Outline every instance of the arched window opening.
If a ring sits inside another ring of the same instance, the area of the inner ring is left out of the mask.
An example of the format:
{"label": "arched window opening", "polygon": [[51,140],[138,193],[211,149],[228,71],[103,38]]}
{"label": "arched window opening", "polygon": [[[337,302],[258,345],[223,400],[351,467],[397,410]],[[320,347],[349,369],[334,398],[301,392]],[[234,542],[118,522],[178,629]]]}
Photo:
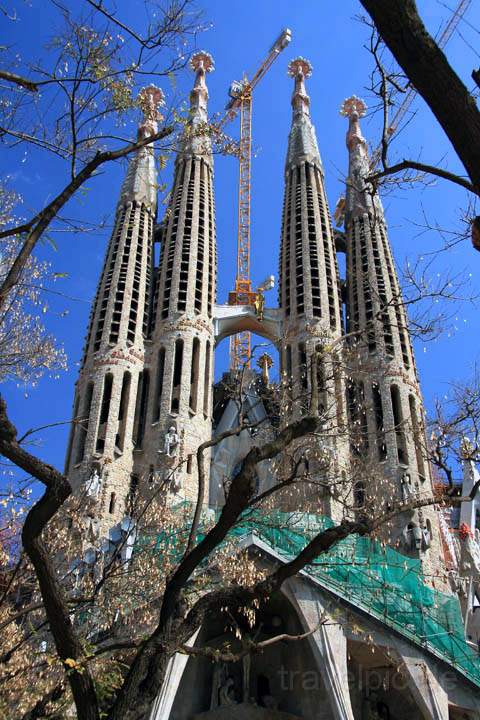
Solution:
{"label": "arched window opening", "polygon": [[205,368],[204,388],[203,411],[204,417],[207,418],[209,413],[209,409],[210,387],[211,381],[210,377],[211,373],[211,348],[210,341],[207,341],[206,345]]}
{"label": "arched window opening", "polygon": [[115,446],[118,451],[123,452],[125,436],[125,430],[128,414],[128,410],[131,382],[131,372],[126,371],[123,377],[119,409],[118,418],[118,428],[116,436]]}
{"label": "arched window opening", "polygon": [[65,465],[65,472],[68,473],[71,462],[71,456],[74,438],[76,433],[76,424],[78,416],[80,403],[80,397],[77,392],[74,405],[73,422],[71,426],[68,446]]}
{"label": "arched window opening", "polygon": [[150,379],[150,375],[148,370],[145,370],[140,373],[138,382],[136,404],[133,439],[135,447],[139,449],[142,447],[143,439],[145,430],[146,418],[148,403],[148,398]]}
{"label": "arched window opening", "polygon": [[377,383],[372,383],[372,394],[375,420],[376,426],[377,442],[378,456],[380,461],[386,460],[387,455],[387,451],[385,435],[383,411],[382,399],[379,387]]}
{"label": "arched window opening", "polygon": [[318,416],[324,416],[327,410],[327,394],[325,370],[325,366],[322,357],[322,350],[321,346],[316,346],[316,353],[315,361],[316,369],[316,380],[318,404]]}
{"label": "arched window opening", "polygon": [[191,454],[190,453],[187,457],[187,466],[186,468],[187,474],[192,474],[192,467],[193,455]]}
{"label": "arched window opening", "polygon": [[308,404],[308,386],[307,363],[306,345],[302,342],[298,347],[298,367],[300,387],[300,404],[304,411],[306,411]]}
{"label": "arched window opening", "polygon": [[298,356],[299,362],[300,380],[301,386],[305,391],[308,387],[307,368],[307,357],[305,344],[301,343],[298,347]]}
{"label": "arched window opening", "polygon": [[400,394],[398,386],[392,384],[391,389],[391,399],[395,430],[397,449],[398,457],[398,461],[403,464],[408,464],[408,459],[405,436],[403,425],[403,419]]}
{"label": "arched window opening", "polygon": [[200,344],[199,339],[196,336],[193,341],[192,350],[190,385],[190,389],[189,404],[192,413],[197,413],[198,384],[199,370]]}
{"label": "arched window opening", "polygon": [[340,374],[340,366],[336,358],[335,358],[333,367],[335,398],[337,425],[338,429],[342,431],[344,429],[345,419],[344,397],[342,380]]}
{"label": "arched window opening", "polygon": [[105,377],[103,391],[99,424],[97,436],[96,449],[96,453],[103,453],[105,445],[105,441],[109,416],[113,384],[113,375],[109,372]]}
{"label": "arched window opening", "polygon": [[92,381],[88,385],[86,390],[84,406],[82,412],[82,419],[79,424],[79,438],[76,459],[76,463],[82,462],[85,452],[85,446],[88,432],[94,385]]}
{"label": "arched window opening", "polygon": [[357,481],[354,486],[354,505],[355,509],[361,509],[365,507],[366,495],[365,484],[361,481]]}
{"label": "arched window opening", "polygon": [[412,426],[415,450],[417,467],[419,478],[422,482],[425,480],[425,468],[423,452],[422,434],[418,420],[418,417],[415,399],[413,395],[409,395],[409,406]]}
{"label": "arched window opening", "polygon": [[165,348],[160,348],[158,355],[156,386],[154,404],[152,419],[153,422],[158,422],[160,415],[163,386],[164,377],[165,355]]}
{"label": "arched window opening", "polygon": [[367,453],[369,448],[368,425],[365,404],[365,399],[364,384],[361,382],[355,382],[350,380],[347,384],[347,401],[348,413],[350,421],[351,441],[350,443],[352,452],[357,455]]}
{"label": "arched window opening", "polygon": [[180,402],[181,384],[183,358],[183,347],[184,345],[183,340],[179,339],[175,342],[174,361],[174,368],[172,382],[171,411],[173,413],[179,413]]}
{"label": "arched window opening", "polygon": [[285,351],[285,369],[287,376],[288,380],[291,381],[292,373],[292,349],[290,345],[287,345]]}
{"label": "arched window opening", "polygon": [[139,478],[137,474],[132,474],[130,478],[130,482],[129,491],[126,500],[126,504],[127,512],[131,514],[133,513],[134,508],[139,486]]}

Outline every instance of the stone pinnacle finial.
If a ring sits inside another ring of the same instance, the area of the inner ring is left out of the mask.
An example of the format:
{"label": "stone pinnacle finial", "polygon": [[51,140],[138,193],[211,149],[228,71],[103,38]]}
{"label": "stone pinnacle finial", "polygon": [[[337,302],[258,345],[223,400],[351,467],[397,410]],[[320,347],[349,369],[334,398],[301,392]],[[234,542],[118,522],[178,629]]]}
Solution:
{"label": "stone pinnacle finial", "polygon": [[302,73],[305,78],[309,78],[311,76],[313,68],[312,64],[309,61],[302,57],[298,57],[290,61],[287,71],[289,76],[293,78],[296,78],[300,72]]}
{"label": "stone pinnacle finial", "polygon": [[346,140],[347,146],[351,151],[357,146],[362,145],[366,149],[366,142],[362,135],[359,122],[359,118],[366,116],[367,107],[366,103],[360,98],[354,95],[344,100],[340,109],[340,114],[349,119],[349,127]]}
{"label": "stone pinnacle finial", "polygon": [[215,69],[214,64],[213,58],[208,52],[204,51],[198,51],[192,55],[189,63],[192,70],[198,73],[199,70],[202,69],[206,72],[211,72]]}
{"label": "stone pinnacle finial", "polygon": [[340,114],[345,117],[352,117],[356,116],[357,118],[364,117],[367,110],[367,106],[365,102],[360,98],[354,95],[344,100],[341,106],[340,110]]}
{"label": "stone pinnacle finial", "polygon": [[207,109],[208,91],[205,79],[205,73],[214,71],[214,62],[212,57],[208,52],[200,51],[191,56],[190,63],[191,68],[196,74],[194,86],[190,94],[190,110],[192,118],[196,117],[205,122],[207,119]]}
{"label": "stone pinnacle finial", "polygon": [[294,113],[299,112],[309,113],[310,99],[306,91],[304,80],[310,77],[313,69],[311,63],[303,57],[298,57],[289,62],[288,68],[288,75],[295,79],[295,85],[292,97],[292,106],[294,110]]}
{"label": "stone pinnacle finial", "polygon": [[159,107],[165,104],[164,95],[163,91],[159,88],[152,84],[140,90],[138,95],[137,102],[143,113],[143,119],[139,126],[138,134],[139,138],[146,137],[157,132],[158,127],[157,123],[161,118]]}

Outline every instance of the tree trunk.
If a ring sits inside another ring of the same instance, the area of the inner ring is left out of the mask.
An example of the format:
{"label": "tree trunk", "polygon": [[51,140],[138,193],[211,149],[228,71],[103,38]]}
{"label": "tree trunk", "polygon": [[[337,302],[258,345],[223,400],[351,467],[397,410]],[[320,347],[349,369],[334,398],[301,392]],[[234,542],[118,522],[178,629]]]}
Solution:
{"label": "tree trunk", "polygon": [[480,195],[480,113],[473,97],[450,65],[445,56],[426,29],[417,11],[415,0],[359,0],[369,14],[383,40],[413,85],[428,105],[451,142],[453,147],[464,166],[473,184],[476,193]]}

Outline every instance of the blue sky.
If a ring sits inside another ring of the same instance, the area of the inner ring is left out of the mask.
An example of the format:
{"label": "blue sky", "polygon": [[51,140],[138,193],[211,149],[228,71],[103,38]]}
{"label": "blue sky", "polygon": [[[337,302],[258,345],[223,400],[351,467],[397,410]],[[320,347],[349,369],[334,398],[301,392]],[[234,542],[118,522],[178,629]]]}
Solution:
{"label": "blue sky", "polygon": [[[252,275],[254,282],[277,272],[283,186],[283,168],[291,116],[290,99],[293,82],[285,75],[289,59],[301,55],[311,60],[314,70],[308,86],[332,211],[342,190],[347,164],[345,142],[346,122],[338,113],[342,100],[353,93],[370,100],[365,90],[372,62],[364,47],[369,31],[355,18],[363,10],[357,0],[298,0],[294,3],[288,0],[229,0],[202,0],[198,3],[211,27],[198,39],[198,46],[214,55],[216,71],[208,77],[211,113],[223,110],[230,82],[254,71],[283,27],[291,28],[293,39],[255,91],[253,130],[256,155],[253,164],[252,193]],[[4,387],[12,418],[21,430],[70,419],[74,387],[92,300],[101,268],[108,232],[95,232],[78,235],[59,233],[55,236],[57,251],[46,245],[38,249],[41,256],[50,259],[56,272],[68,273],[68,278],[58,281],[56,288],[75,300],[53,295],[48,298],[47,326],[63,342],[69,359],[69,370],[56,380],[45,377],[36,388]],[[436,232],[422,233],[417,226],[427,220],[452,231],[460,227],[460,216],[467,203],[466,192],[440,180],[432,186],[394,192],[384,200],[394,254],[399,264],[439,248],[443,242]],[[433,343],[414,345],[427,407],[435,396],[447,393],[449,381],[467,376],[478,355],[479,319],[477,306],[466,304],[459,307],[454,329]],[[219,262],[218,302],[224,302],[235,275],[237,164],[233,158],[217,156],[215,176]],[[19,152],[2,154],[0,172],[11,177],[24,198],[24,215],[43,206],[65,183],[65,168],[50,158]],[[440,161],[450,170],[462,172],[459,163],[429,110],[418,97],[411,109],[416,114],[395,142],[393,158],[411,157],[431,164]],[[18,3],[18,21],[8,26],[10,45],[24,57],[40,56],[43,42],[52,34],[55,14],[47,0],[31,0],[30,4]],[[71,217],[97,221],[106,216],[111,221],[125,167],[117,164],[87,184],[88,192],[76,198],[68,208]],[[470,88],[470,71],[480,65],[480,57],[474,48],[479,45],[480,5],[473,2],[463,23],[446,48],[448,58]],[[477,286],[480,257],[466,241],[438,258],[435,273],[470,271]],[[68,426],[39,433],[37,453],[61,468],[63,461]],[[430,31],[435,34],[450,14],[446,5],[436,0],[423,0],[418,6]],[[143,3],[139,0],[118,3],[124,19],[141,27]],[[178,80],[176,96],[187,96],[193,75],[186,70]],[[364,119],[363,132],[371,142],[378,136],[378,118]],[[217,352],[217,377],[227,364],[228,344],[224,342]],[[277,304],[275,290],[267,299],[269,305]],[[166,182],[171,177],[171,163],[163,175]],[[163,89],[171,96],[172,90],[167,81]],[[232,136],[238,133],[237,125],[230,126]],[[68,2],[73,10],[79,3]]]}

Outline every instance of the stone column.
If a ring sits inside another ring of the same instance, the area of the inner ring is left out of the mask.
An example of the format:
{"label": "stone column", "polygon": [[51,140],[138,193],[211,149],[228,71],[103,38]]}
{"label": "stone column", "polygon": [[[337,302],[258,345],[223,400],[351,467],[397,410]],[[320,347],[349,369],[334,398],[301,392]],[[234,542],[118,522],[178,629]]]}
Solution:
{"label": "stone column", "polygon": [[341,625],[332,618],[318,594],[314,592],[306,583],[298,579],[293,579],[288,582],[286,593],[296,608],[300,619],[306,631],[313,631],[309,637],[309,641],[318,665],[319,672],[326,687],[335,720],[354,720],[350,697],[348,681],[347,654],[347,640]]}
{"label": "stone column", "polygon": [[[168,663],[165,679],[160,692],[155,701],[150,715],[149,720],[169,720],[171,709],[183,675],[189,656],[185,654],[177,653]],[[200,630],[199,628],[186,644],[189,646],[193,646]]]}

